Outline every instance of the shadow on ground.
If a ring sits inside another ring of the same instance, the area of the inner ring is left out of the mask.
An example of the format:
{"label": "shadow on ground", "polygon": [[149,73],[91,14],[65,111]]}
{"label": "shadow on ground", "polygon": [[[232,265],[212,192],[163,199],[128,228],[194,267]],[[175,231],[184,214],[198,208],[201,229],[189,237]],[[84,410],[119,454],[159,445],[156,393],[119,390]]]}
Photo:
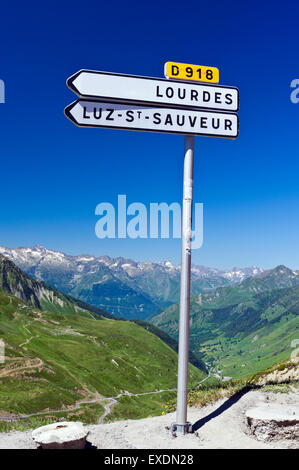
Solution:
{"label": "shadow on ground", "polygon": [[243,389],[232,396],[221,405],[221,406],[205,417],[199,420],[192,425],[192,432],[196,431],[202,427],[208,422],[214,418],[215,418],[221,414],[232,406],[239,401],[242,397],[243,396],[251,390],[252,390],[252,387],[248,386],[247,386],[243,388]]}

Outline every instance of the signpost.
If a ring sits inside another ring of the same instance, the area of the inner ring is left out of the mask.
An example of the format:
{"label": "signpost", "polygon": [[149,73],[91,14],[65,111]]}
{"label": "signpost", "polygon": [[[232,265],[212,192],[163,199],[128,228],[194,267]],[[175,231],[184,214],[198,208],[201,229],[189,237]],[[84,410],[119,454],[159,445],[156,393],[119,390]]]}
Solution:
{"label": "signpost", "polygon": [[194,135],[221,137],[235,139],[238,135],[238,117],[236,113],[239,108],[239,92],[237,88],[186,82],[182,80],[219,82],[219,72],[216,68],[169,62],[165,66],[165,75],[169,78],[163,79],[85,70],[81,70],[67,80],[67,86],[81,98],[65,108],[65,115],[79,127],[97,127],[156,132],[162,132],[185,135],[184,182],[183,199],[181,268],[178,372],[176,422],[171,425],[172,433],[184,434],[192,431],[192,425],[187,419],[189,328],[192,233],[193,171]]}

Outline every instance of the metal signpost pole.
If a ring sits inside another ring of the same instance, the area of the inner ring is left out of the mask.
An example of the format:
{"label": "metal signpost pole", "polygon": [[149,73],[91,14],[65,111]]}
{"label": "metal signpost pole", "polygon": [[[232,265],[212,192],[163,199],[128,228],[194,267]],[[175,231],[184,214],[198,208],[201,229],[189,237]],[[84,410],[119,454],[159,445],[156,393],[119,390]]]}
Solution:
{"label": "metal signpost pole", "polygon": [[190,299],[191,261],[192,218],[193,184],[193,166],[194,144],[194,136],[186,135],[185,140],[184,174],[183,193],[182,235],[181,270],[180,301],[179,338],[178,369],[177,406],[176,422],[172,426],[172,431],[181,434],[188,432],[192,432],[192,427],[191,423],[187,421],[187,404],[188,382],[188,363],[189,341],[189,321]]}

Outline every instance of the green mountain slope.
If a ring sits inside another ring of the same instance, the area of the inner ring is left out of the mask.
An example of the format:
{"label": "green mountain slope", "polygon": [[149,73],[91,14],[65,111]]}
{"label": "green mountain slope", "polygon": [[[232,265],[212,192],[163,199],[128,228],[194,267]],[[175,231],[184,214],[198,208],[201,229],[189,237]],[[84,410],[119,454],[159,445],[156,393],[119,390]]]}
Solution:
{"label": "green mountain slope", "polygon": [[149,314],[149,312],[156,312],[160,310],[159,304],[154,302],[150,297],[135,286],[135,288],[109,274],[104,276],[101,281],[96,281],[95,275],[87,275],[76,288],[72,289],[72,294],[90,304],[96,305],[100,305],[108,309],[115,315],[125,318],[129,320],[138,317],[144,320]]}
{"label": "green mountain slope", "polygon": [[219,287],[207,293],[199,294],[196,301],[203,307],[222,308],[242,302],[261,292],[290,287],[295,286],[299,284],[299,274],[282,265],[281,265],[271,270],[265,271],[261,274],[253,277],[249,277],[237,285],[226,287]]}
{"label": "green mountain slope", "polygon": [[102,316],[109,318],[113,318],[111,314],[99,308],[91,306],[86,303],[74,298],[70,295],[64,294],[42,281],[35,280],[26,274],[7,258],[0,254],[0,288],[13,295],[14,295],[30,305],[45,310],[49,310],[56,313],[69,314],[78,314],[91,317]]}
{"label": "green mountain slope", "polygon": [[[253,278],[247,279],[235,287],[221,288],[207,294],[202,294],[192,298],[190,316],[190,348],[207,362],[216,374],[235,378],[242,377],[260,370],[288,357],[291,351],[291,341],[299,336],[299,296],[298,275],[287,268],[281,266]],[[178,322],[179,310],[177,304],[151,319],[154,324],[176,338],[178,333]],[[296,287],[281,288],[288,285]]]}
{"label": "green mountain slope", "polygon": [[[114,396],[122,392],[137,393],[176,388],[176,378],[177,356],[175,352],[156,336],[132,322],[102,318],[94,319],[79,315],[70,314],[66,315],[45,311],[29,306],[15,296],[8,294],[0,289],[0,337],[5,343],[5,363],[0,365],[0,411],[14,413],[30,413],[48,409],[53,410],[66,408],[81,398],[90,399],[100,395],[107,396]],[[196,383],[206,375],[190,364],[190,385]]]}
{"label": "green mountain slope", "polygon": [[[152,333],[164,341],[168,346],[176,352],[178,352],[178,342],[173,338],[165,332],[151,323],[140,320],[131,320],[135,323],[139,325]],[[189,349],[189,362],[202,371],[208,373],[207,367],[206,367],[205,363],[201,360],[199,356],[194,353]]]}

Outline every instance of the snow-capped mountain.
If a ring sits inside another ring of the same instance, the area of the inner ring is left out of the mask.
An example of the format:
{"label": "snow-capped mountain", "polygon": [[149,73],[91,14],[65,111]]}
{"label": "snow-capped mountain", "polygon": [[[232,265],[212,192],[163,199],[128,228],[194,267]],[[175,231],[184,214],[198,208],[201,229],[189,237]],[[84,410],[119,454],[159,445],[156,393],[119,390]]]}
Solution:
{"label": "snow-capped mountain", "polygon": [[[54,287],[114,314],[128,318],[145,318],[169,305],[178,301],[179,297],[180,266],[173,265],[170,261],[156,263],[148,261],[138,262],[120,257],[114,258],[107,256],[96,257],[89,255],[72,256],[37,245],[33,247],[10,248],[0,247],[0,253],[10,259],[23,270],[36,279],[45,281]],[[258,267],[236,268],[225,270],[193,265],[192,270],[192,295],[217,287],[230,285],[242,281],[248,277],[259,274],[264,271]]]}
{"label": "snow-capped mountain", "polygon": [[219,276],[224,278],[234,283],[240,282],[249,277],[257,275],[262,273],[264,270],[255,266],[240,268],[235,267],[230,270],[221,270],[219,269],[193,265],[192,268],[192,272],[197,275],[201,277],[208,277]]}

